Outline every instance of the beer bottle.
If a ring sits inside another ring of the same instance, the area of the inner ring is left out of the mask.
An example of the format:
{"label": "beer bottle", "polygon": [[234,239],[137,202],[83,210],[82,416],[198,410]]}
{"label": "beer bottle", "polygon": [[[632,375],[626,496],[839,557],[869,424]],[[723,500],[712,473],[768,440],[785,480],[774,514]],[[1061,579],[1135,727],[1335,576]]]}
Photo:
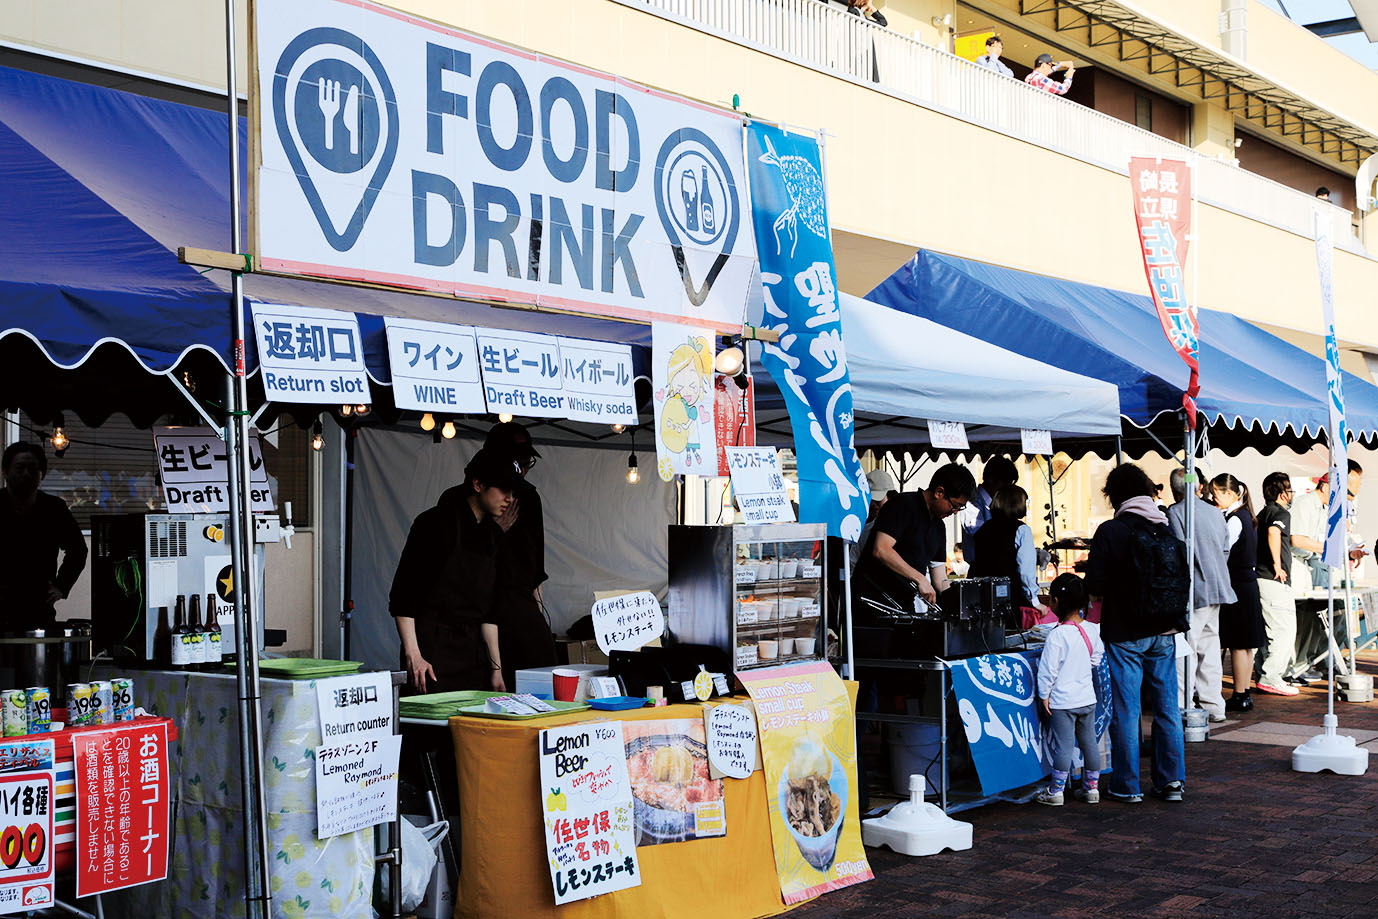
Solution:
{"label": "beer bottle", "polygon": [[189,633],[185,618],[186,604],[185,594],[176,596],[173,627],[171,635],[169,667],[174,670],[185,670],[189,669],[190,646]]}
{"label": "beer bottle", "polygon": [[208,593],[206,597],[205,656],[207,670],[217,670],[223,658],[222,647],[222,632],[219,624],[214,593]]}
{"label": "beer bottle", "polygon": [[198,671],[204,669],[205,661],[205,647],[204,634],[201,624],[200,594],[192,594],[190,598],[190,620],[188,626],[189,653],[188,662],[189,669]]}
{"label": "beer bottle", "polygon": [[171,666],[172,642],[172,627],[168,606],[159,606],[158,611],[158,617],[154,641],[154,656],[157,661],[165,666]]}
{"label": "beer bottle", "polygon": [[715,231],[715,224],[714,201],[712,197],[706,165],[702,170],[702,180],[699,194],[702,217],[701,223],[703,232],[712,235]]}

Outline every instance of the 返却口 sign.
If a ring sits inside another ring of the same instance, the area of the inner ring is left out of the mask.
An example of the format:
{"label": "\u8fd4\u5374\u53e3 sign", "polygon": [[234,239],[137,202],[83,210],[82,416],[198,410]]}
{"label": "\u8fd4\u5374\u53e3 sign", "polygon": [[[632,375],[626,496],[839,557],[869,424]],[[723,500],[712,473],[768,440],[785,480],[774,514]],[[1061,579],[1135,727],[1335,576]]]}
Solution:
{"label": "\u8fd4\u5374\u53e3 sign", "polygon": [[354,0],[261,0],[254,6],[257,74],[254,241],[259,264],[268,270],[363,281],[482,299],[528,302],[628,319],[686,319],[722,330],[741,328],[757,254],[746,192],[740,116]]}

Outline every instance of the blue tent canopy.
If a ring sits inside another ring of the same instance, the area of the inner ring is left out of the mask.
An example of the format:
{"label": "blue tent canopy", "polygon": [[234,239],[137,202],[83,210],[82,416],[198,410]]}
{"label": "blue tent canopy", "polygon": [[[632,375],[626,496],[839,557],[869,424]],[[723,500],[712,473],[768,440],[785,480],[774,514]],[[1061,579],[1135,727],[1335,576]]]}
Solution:
{"label": "blue tent canopy", "polygon": [[[1151,298],[920,250],[915,257],[867,295],[867,299],[929,319],[1023,355],[1114,384],[1119,388],[1121,414],[1141,429],[1180,411],[1188,371],[1164,336]],[[1199,312],[1201,385],[1198,407],[1218,440],[1217,432],[1269,434],[1311,441],[1323,435],[1327,419],[1325,361],[1231,314],[1201,308]],[[1367,440],[1378,434],[1378,387],[1346,372],[1344,383],[1350,431]]]}
{"label": "blue tent canopy", "polygon": [[[132,359],[147,374],[167,374],[188,360],[231,366],[231,332],[228,272],[199,270],[177,262],[177,246],[229,249],[229,189],[226,114],[0,66],[0,309],[0,351],[8,358],[37,351],[59,369],[89,368],[92,362],[127,368]],[[245,277],[246,295],[253,300],[351,310],[359,316],[370,376],[379,383],[390,383],[382,316],[394,316],[649,345],[648,326],[260,275]],[[251,335],[246,356],[251,373],[258,363]],[[241,149],[247,151],[245,122],[240,121]]]}

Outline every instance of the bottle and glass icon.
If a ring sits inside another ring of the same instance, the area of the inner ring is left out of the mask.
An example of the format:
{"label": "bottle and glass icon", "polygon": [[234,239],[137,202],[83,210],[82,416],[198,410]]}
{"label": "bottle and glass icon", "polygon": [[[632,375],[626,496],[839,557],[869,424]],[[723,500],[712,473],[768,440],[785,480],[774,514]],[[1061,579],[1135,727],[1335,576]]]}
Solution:
{"label": "bottle and glass icon", "polygon": [[708,172],[706,165],[702,167],[701,178],[697,176],[692,168],[683,170],[681,174],[681,191],[685,208],[685,230],[694,233],[702,233],[712,236],[715,232],[715,213]]}

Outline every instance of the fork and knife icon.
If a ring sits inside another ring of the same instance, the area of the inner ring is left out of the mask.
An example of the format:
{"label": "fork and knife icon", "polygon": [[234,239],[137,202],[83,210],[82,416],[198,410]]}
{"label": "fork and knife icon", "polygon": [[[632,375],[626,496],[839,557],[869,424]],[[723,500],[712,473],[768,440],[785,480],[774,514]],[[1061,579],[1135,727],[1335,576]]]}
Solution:
{"label": "fork and knife icon", "polygon": [[[324,140],[326,150],[334,150],[335,119],[341,108],[340,93],[342,86],[340,81],[319,77],[318,82],[318,105],[323,117],[325,128]],[[359,119],[359,85],[351,84],[346,94],[343,106],[343,126],[348,136],[350,154],[355,155],[359,153]]]}

